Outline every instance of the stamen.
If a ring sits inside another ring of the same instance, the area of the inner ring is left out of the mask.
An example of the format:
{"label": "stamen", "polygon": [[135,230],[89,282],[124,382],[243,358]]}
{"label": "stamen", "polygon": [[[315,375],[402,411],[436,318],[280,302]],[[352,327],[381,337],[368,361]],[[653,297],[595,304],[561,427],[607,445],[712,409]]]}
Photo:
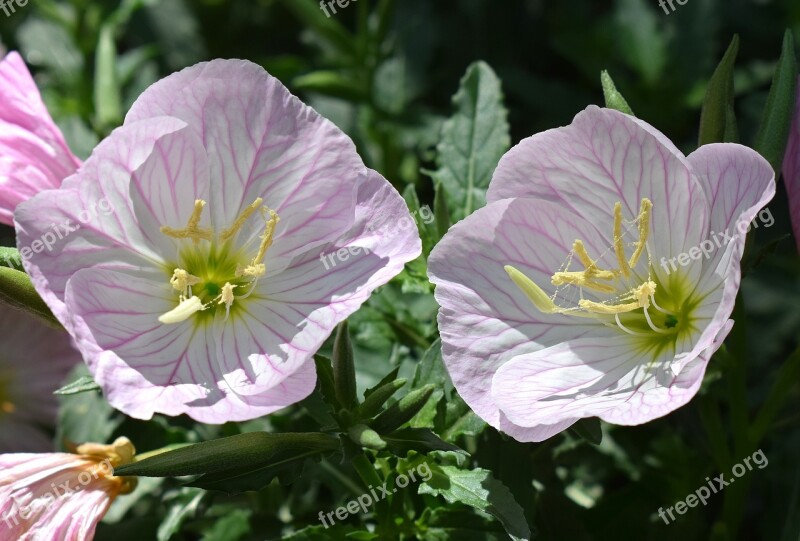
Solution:
{"label": "stamen", "polygon": [[655,297],[653,294],[651,297],[651,302],[654,307],[659,311],[663,313],[668,315],[677,316],[677,313],[661,308],[656,302]]}
{"label": "stamen", "polygon": [[218,298],[219,300],[217,304],[220,305],[224,304],[226,308],[226,313],[225,320],[227,320],[229,316],[230,308],[234,301],[235,297],[233,293],[233,289],[238,285],[233,285],[228,282],[226,282],[222,289],[221,293]]}
{"label": "stamen", "polygon": [[587,300],[579,300],[579,307],[592,313],[609,315],[629,312],[641,308],[640,304],[637,302],[613,305],[609,305]]}
{"label": "stamen", "polygon": [[623,325],[619,318],[619,314],[615,314],[615,320],[618,327],[622,330],[628,334],[635,336],[642,336],[644,337],[649,336],[645,333],[634,331],[629,329]]}
{"label": "stamen", "polygon": [[168,226],[161,226],[160,231],[167,236],[178,239],[185,239],[190,238],[196,243],[202,240],[212,240],[213,236],[211,230],[199,228],[199,224],[202,212],[206,204],[204,200],[195,200],[195,206],[186,228],[182,229],[175,229]]}
{"label": "stamen", "polygon": [[636,248],[628,263],[631,269],[635,268],[636,265],[645,248],[649,233],[650,225],[650,217],[652,206],[652,202],[645,197],[641,202],[640,212],[637,218],[638,226],[639,239],[637,243]]}
{"label": "stamen", "polygon": [[616,202],[614,210],[614,217],[613,240],[614,249],[616,254],[620,271],[625,278],[629,278],[631,273],[628,263],[625,258],[625,254],[623,241],[622,224],[622,211],[621,202]]}
{"label": "stamen", "polygon": [[[587,278],[588,271],[581,271],[579,272],[558,272],[553,275],[551,279],[551,283],[556,286],[567,285],[574,285],[580,287],[584,287],[606,293],[614,293],[617,289],[610,285],[595,282]],[[611,280],[614,278],[614,274],[609,271],[596,271],[602,274],[597,278]]]}
{"label": "stamen", "polygon": [[188,273],[187,271],[179,268],[176,268],[172,277],[169,282],[175,290],[179,291],[182,296],[187,297],[191,297],[191,286],[201,283],[201,279]]}
{"label": "stamen", "polygon": [[[273,241],[274,231],[280,219],[275,211],[266,207],[262,207],[262,215],[266,222],[265,230],[261,238],[262,240],[257,253],[249,265],[243,268],[237,268],[236,272],[237,276],[247,276],[256,278],[264,275],[266,271],[265,264],[261,263]],[[266,217],[268,212],[269,218]]]}
{"label": "stamen", "polygon": [[650,317],[647,307],[644,307],[644,314],[647,322],[650,328],[655,332],[662,334],[670,334],[670,331],[667,331],[659,328],[654,325]]}
{"label": "stamen", "polygon": [[586,271],[590,272],[597,268],[596,262],[592,260],[587,251],[582,241],[580,240],[575,240],[573,244],[573,250],[579,259],[586,269]]}
{"label": "stamen", "polygon": [[241,214],[237,217],[232,226],[222,232],[220,236],[221,241],[226,241],[235,235],[247,220],[259,207],[264,200],[260,197],[243,210]]}
{"label": "stamen", "polygon": [[173,324],[183,322],[196,313],[205,309],[206,307],[196,295],[188,299],[182,299],[179,305],[172,310],[160,316],[158,319],[162,324]]}

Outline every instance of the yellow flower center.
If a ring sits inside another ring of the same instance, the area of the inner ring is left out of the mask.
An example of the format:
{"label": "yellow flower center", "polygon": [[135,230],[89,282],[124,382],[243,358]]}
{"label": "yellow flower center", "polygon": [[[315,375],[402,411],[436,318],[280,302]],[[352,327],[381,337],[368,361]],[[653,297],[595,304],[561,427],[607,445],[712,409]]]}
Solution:
{"label": "yellow flower center", "polygon": [[[575,240],[563,271],[554,272],[550,281],[556,288],[555,294],[549,296],[529,278],[513,266],[504,266],[508,275],[542,313],[567,315],[597,319],[610,326],[615,326],[628,334],[636,336],[650,336],[652,332],[662,335],[669,335],[678,332],[679,312],[662,308],[656,300],[657,283],[652,272],[652,261],[647,245],[650,229],[652,202],[646,198],[641,201],[639,214],[627,230],[637,227],[638,239],[633,245],[633,253],[627,259],[624,238],[622,208],[621,203],[617,202],[614,209],[613,235],[608,251],[613,250],[616,257],[616,268],[604,269],[589,255],[583,242],[579,239]],[[575,306],[560,306],[555,303],[562,287],[574,287],[578,289],[579,299]],[[608,297],[603,300],[584,299],[584,290]],[[568,271],[574,255],[584,268],[579,271]],[[642,257],[647,251],[646,274],[637,271],[640,261],[645,261]]]}
{"label": "yellow flower center", "polygon": [[[257,199],[243,210],[232,225],[216,236],[213,231],[200,227],[202,213],[207,203],[202,200],[196,200],[194,209],[185,228],[177,229],[166,226],[161,227],[161,232],[172,238],[192,241],[180,251],[177,264],[168,266],[171,275],[169,282],[178,297],[178,306],[158,318],[163,325],[179,323],[210,308],[224,306],[226,320],[237,297],[235,290],[243,293],[238,298],[247,297],[252,291],[258,279],[267,272],[263,260],[273,240],[275,229],[280,219],[275,211],[263,206],[261,197]],[[253,257],[246,257],[242,250],[234,249],[232,241],[241,228],[254,213],[260,210],[265,226],[257,251]]]}

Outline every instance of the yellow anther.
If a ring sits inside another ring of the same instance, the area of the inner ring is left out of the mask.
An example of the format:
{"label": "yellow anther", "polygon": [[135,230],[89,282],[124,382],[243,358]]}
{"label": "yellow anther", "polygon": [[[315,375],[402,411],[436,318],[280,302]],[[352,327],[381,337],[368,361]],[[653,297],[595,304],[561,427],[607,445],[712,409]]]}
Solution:
{"label": "yellow anther", "polygon": [[183,297],[190,297],[189,293],[190,287],[201,283],[201,279],[188,273],[187,271],[179,268],[176,268],[172,277],[169,282],[175,290],[180,292]]}
{"label": "yellow anther", "polygon": [[206,204],[204,200],[195,200],[195,207],[185,229],[175,229],[168,226],[163,226],[159,229],[162,233],[170,237],[180,239],[191,239],[196,243],[202,240],[211,240],[213,237],[211,230],[199,228],[202,211]]}
{"label": "yellow anther", "polygon": [[644,198],[641,202],[640,211],[637,218],[638,226],[639,239],[637,243],[636,248],[628,263],[631,268],[634,268],[638,262],[641,255],[645,249],[648,238],[650,227],[650,217],[652,206],[652,202],[648,199]]}
{"label": "yellow anther", "polygon": [[611,315],[633,311],[641,307],[638,302],[628,303],[625,304],[609,305],[583,299],[579,301],[579,307],[589,312],[597,314],[607,314]]}
{"label": "yellow anther", "polygon": [[596,262],[592,260],[587,251],[582,241],[580,240],[575,240],[573,244],[573,250],[587,271],[591,272],[597,268]]}
{"label": "yellow anther", "polygon": [[263,199],[259,197],[252,203],[242,211],[231,226],[222,232],[219,239],[224,242],[234,236],[251,215],[259,208],[263,201]]}
{"label": "yellow anther", "polygon": [[608,284],[604,284],[596,282],[590,278],[596,278],[610,280],[615,277],[614,273],[610,271],[597,271],[591,274],[588,270],[577,272],[558,272],[553,275],[550,282],[555,286],[570,285],[592,289],[600,292],[611,293],[615,292],[616,288]]}
{"label": "yellow anther", "polygon": [[622,211],[621,202],[616,202],[614,210],[613,245],[621,274],[626,278],[630,277],[630,268],[626,260],[623,241],[622,222]]}
{"label": "yellow anther", "polygon": [[218,304],[220,305],[225,304],[228,310],[236,298],[233,293],[233,289],[238,285],[233,285],[228,282],[226,282],[221,291],[221,293],[218,298],[219,298]]}
{"label": "yellow anther", "polygon": [[266,223],[265,230],[261,237],[261,242],[257,253],[248,266],[237,268],[236,273],[237,277],[244,276],[252,277],[256,278],[265,275],[266,268],[262,261],[272,243],[275,229],[280,219],[275,211],[266,207],[262,207],[262,215]]}

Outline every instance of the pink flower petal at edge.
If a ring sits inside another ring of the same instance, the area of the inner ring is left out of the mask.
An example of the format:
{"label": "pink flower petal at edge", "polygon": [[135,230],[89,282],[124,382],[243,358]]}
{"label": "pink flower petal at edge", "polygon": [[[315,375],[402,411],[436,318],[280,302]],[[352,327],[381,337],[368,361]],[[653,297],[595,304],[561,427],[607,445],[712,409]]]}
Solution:
{"label": "pink flower petal at edge", "polygon": [[[415,227],[406,232],[394,226],[410,213],[401,196],[384,178],[364,167],[350,139],[288,93],[286,89],[257,66],[243,61],[212,61],[174,74],[144,93],[123,126],[101,143],[80,171],[59,190],[42,193],[21,206],[16,215],[19,245],[31,245],[53,221],[78,223],[80,210],[104,200],[113,211],[86,222],[47,250],[34,253],[25,265],[38,291],[74,337],[88,365],[112,405],[131,416],[148,420],[154,413],[187,414],[200,422],[219,423],[256,418],[296,402],[310,394],[316,380],[312,356],[337,325],[422,251]],[[259,213],[241,222],[237,218],[259,198],[281,217],[264,259],[266,274],[235,291],[235,317],[225,318],[225,306],[195,326],[191,319],[166,325],[157,319],[177,305],[178,294],[170,284],[170,276],[191,240],[165,235],[161,227],[184,228],[198,198],[207,202],[197,226],[217,234],[237,222],[229,241],[250,257],[256,253],[266,226]],[[327,270],[320,255],[342,249],[364,248],[369,251]],[[132,114],[154,104],[164,105],[156,112],[178,115],[171,117]]]}
{"label": "pink flower petal at edge", "polygon": [[798,97],[788,145],[783,166],[783,175],[785,186],[789,200],[790,211],[795,238],[798,251],[800,251],[800,86],[798,89]]}
{"label": "pink flower petal at edge", "polygon": [[63,384],[71,369],[81,362],[80,355],[72,346],[68,333],[48,327],[41,322],[21,312],[5,307],[0,313],[0,327],[3,331],[0,341],[0,453],[13,452],[45,452],[53,450],[52,436],[44,429],[55,427],[58,405],[57,397],[52,394]]}
{"label": "pink flower petal at edge", "polygon": [[71,153],[60,131],[53,121],[43,103],[38,90],[21,57],[15,52],[10,52],[0,63],[0,222],[13,226],[13,212],[18,204],[42,190],[57,188],[65,178],[75,172],[81,161]]}
{"label": "pink flower petal at edge", "polygon": [[[0,482],[0,541],[38,541],[42,540],[65,541],[91,541],[94,537],[95,529],[119,491],[119,482],[87,474],[89,480],[84,484],[79,477],[94,463],[76,455],[60,453],[34,455],[24,454],[0,455],[0,468],[3,472]],[[71,491],[64,491],[64,485]]]}

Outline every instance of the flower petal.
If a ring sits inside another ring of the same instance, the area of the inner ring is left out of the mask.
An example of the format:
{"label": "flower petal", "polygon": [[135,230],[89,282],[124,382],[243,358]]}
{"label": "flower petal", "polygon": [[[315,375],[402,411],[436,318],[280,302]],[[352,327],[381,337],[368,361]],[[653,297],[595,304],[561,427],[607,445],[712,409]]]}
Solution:
{"label": "flower petal", "polygon": [[564,342],[550,348],[516,357],[499,368],[492,381],[492,395],[502,411],[512,423],[522,426],[534,426],[582,417],[597,416],[604,420],[618,424],[638,425],[664,415],[683,405],[693,397],[699,387],[710,355],[698,357],[677,377],[668,370],[668,359],[675,354],[668,347],[650,360],[637,344],[636,337],[619,336],[612,338],[581,338]]}
{"label": "flower petal", "polygon": [[[125,120],[126,124],[142,119],[163,115],[180,118],[191,126],[206,148],[214,187],[210,204],[214,224],[232,223],[242,210],[258,197],[263,197],[265,205],[277,211],[281,219],[271,250],[272,259],[282,258],[282,264],[299,253],[333,240],[353,225],[354,182],[365,168],[351,140],[330,122],[294,97],[278,80],[268,74],[259,66],[243,60],[215,60],[191,67],[163,79],[146,90],[133,105]],[[251,220],[241,229],[240,238],[246,241],[255,238],[264,228],[257,220]]]}
{"label": "flower petal", "polygon": [[65,178],[74,173],[81,161],[71,153],[59,129],[54,123],[41,99],[39,92],[21,57],[15,52],[10,52],[0,63],[0,145],[0,222],[13,226],[13,212],[17,205],[40,191],[58,187]]}
{"label": "flower petal", "polygon": [[[562,315],[541,314],[511,280],[504,269],[504,265],[513,265],[551,295],[557,292],[550,282],[552,273],[563,268],[574,240],[580,238],[602,266],[613,268],[614,262],[608,249],[610,240],[604,239],[591,224],[573,215],[569,210],[549,202],[530,199],[510,199],[489,204],[453,227],[435,248],[429,260],[429,276],[436,287],[435,296],[441,307],[438,320],[443,344],[443,358],[458,392],[477,414],[495,427],[501,428],[502,417],[486,382],[509,359],[579,337],[608,335],[611,331],[595,320]],[[568,296],[559,290],[558,304],[568,307],[577,304],[577,291],[569,292]]]}
{"label": "flower petal", "polygon": [[[707,201],[686,160],[665,137],[643,122],[617,111],[591,106],[577,115],[570,126],[549,130],[526,139],[510,150],[501,160],[491,182],[487,195],[488,202],[515,197],[528,197],[558,202],[599,228],[610,227],[613,222],[613,208],[617,201],[622,203],[623,216],[630,221],[637,216],[642,198],[649,198],[654,204],[651,218],[650,253],[669,257],[686,252],[704,239],[708,230]],[[698,265],[685,269],[693,280],[701,272]],[[662,269],[655,267],[660,278],[667,278]]]}

